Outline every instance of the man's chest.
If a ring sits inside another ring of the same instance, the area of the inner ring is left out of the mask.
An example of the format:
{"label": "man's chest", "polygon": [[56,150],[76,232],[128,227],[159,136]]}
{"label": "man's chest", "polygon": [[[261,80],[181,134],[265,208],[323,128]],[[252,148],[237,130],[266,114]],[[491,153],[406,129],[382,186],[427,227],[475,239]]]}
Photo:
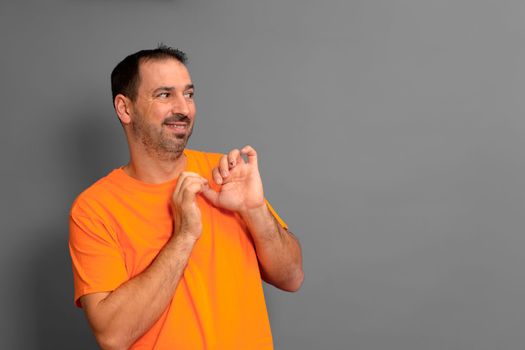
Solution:
{"label": "man's chest", "polygon": [[[129,204],[114,211],[114,223],[119,243],[130,278],[135,276],[147,268],[172,236],[177,233],[169,200],[158,200],[149,202],[147,207]],[[197,266],[207,266],[214,265],[218,261],[230,261],[236,264],[257,263],[252,241],[246,228],[238,216],[230,212],[218,209],[212,206],[203,198],[199,197],[197,201],[201,212],[202,228],[201,236],[195,245],[190,258],[190,263]]]}

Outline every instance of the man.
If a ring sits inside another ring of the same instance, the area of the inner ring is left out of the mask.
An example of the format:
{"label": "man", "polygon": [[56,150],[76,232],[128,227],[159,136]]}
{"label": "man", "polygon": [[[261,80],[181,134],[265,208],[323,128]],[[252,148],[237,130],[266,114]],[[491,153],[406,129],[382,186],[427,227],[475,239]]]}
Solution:
{"label": "man", "polygon": [[113,171],[79,195],[72,207],[70,215],[70,249],[73,265],[76,304],[82,307],[99,344],[103,349],[273,349],[272,340],[260,277],[279,288],[288,291],[298,291],[303,281],[301,250],[299,243],[264,198],[256,151],[250,146],[233,150],[225,155],[207,153],[186,149],[187,142],[192,132],[196,110],[193,99],[194,87],[185,64],[187,59],[183,52],[161,45],[157,49],[140,51],[127,57],[115,67],[111,76],[114,107],[126,134],[130,153],[130,163]]}

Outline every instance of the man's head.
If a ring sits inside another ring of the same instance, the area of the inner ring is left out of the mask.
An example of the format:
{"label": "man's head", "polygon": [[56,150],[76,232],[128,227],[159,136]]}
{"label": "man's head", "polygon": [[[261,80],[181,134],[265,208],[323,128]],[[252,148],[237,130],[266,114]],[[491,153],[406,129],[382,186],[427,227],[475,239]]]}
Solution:
{"label": "man's head", "polygon": [[150,60],[159,60],[174,59],[185,65],[187,64],[187,54],[180,50],[172,48],[161,43],[156,49],[146,50],[141,50],[126,57],[125,59],[118,63],[111,73],[111,85],[113,102],[118,94],[122,94],[134,102],[137,94],[137,88],[140,83],[139,67],[140,63]]}
{"label": "man's head", "polygon": [[193,100],[193,84],[185,64],[186,56],[182,51],[162,45],[156,49],[140,51],[127,57],[115,67],[111,75],[112,89],[115,110],[126,132],[132,155],[147,154],[151,157],[168,160],[178,158],[182,153],[192,132],[195,114],[195,106]]}

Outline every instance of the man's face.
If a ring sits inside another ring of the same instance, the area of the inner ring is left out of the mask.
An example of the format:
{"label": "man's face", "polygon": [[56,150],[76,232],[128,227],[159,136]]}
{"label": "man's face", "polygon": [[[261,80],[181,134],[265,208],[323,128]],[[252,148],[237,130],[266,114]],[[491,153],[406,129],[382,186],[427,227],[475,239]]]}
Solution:
{"label": "man's face", "polygon": [[132,142],[140,142],[149,154],[164,160],[175,159],[182,153],[192,132],[196,110],[193,99],[194,88],[187,68],[181,63],[174,59],[164,59],[162,60],[150,60],[140,63],[139,70],[140,79],[138,84],[136,100],[132,104],[132,110],[131,130]]}

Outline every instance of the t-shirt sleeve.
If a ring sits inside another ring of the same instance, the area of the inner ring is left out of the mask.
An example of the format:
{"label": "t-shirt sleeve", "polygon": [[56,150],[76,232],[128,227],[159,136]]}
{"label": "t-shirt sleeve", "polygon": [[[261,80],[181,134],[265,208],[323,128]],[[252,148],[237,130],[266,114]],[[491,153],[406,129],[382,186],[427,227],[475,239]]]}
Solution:
{"label": "t-shirt sleeve", "polygon": [[266,204],[269,210],[282,227],[288,230],[288,226],[281,218],[276,212],[267,200],[265,199]]}
{"label": "t-shirt sleeve", "polygon": [[92,293],[113,291],[124,282],[129,279],[124,260],[116,237],[106,225],[99,218],[81,215],[76,215],[72,213],[70,216],[70,226],[69,247],[72,260],[74,284],[74,301],[77,306],[81,307],[79,300],[81,296]]}

